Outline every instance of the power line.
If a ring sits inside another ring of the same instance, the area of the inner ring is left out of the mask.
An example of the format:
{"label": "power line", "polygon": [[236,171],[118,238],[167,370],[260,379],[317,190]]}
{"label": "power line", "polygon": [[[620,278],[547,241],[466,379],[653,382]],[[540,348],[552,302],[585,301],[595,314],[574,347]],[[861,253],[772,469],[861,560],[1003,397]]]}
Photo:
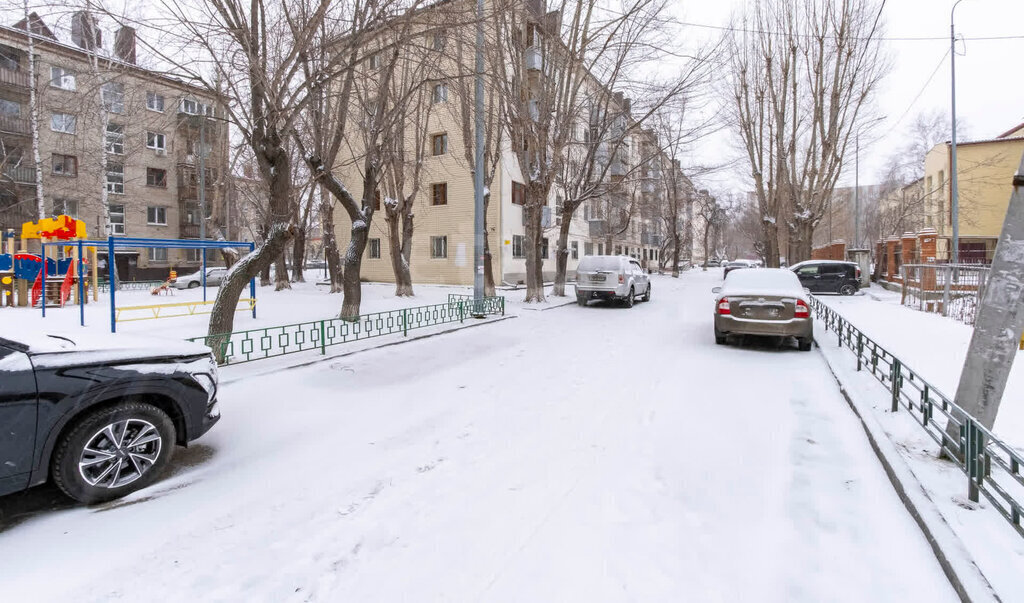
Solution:
{"label": "power line", "polygon": [[[725,31],[776,36],[790,36],[810,38],[820,37],[813,34],[806,34],[779,32],[764,30],[750,29],[728,26],[722,26],[688,22],[681,22],[679,25]],[[873,37],[869,39],[882,41],[948,41],[949,37]],[[1004,40],[1024,39],[1024,35],[1004,35],[1002,36],[986,36],[963,38],[958,39],[970,41],[981,41]],[[837,36],[822,36],[828,38],[834,38]],[[849,39],[868,39],[862,37]]]}
{"label": "power line", "polygon": [[891,128],[892,131],[898,126],[910,111],[930,84],[936,74],[944,64],[946,59],[949,55],[950,49],[947,48],[945,52],[933,70],[924,84],[917,93],[905,110]]}

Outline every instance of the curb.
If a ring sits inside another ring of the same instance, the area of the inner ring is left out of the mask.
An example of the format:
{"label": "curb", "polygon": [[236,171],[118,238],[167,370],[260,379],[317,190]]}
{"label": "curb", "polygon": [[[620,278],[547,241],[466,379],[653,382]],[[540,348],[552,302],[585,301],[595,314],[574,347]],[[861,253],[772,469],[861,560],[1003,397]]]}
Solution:
{"label": "curb", "polygon": [[[965,603],[1001,600],[968,551],[919,481],[882,426],[873,415],[873,409],[862,407],[854,398],[840,379],[828,355],[819,351],[840,389],[842,395],[860,422],[871,446],[902,503],[922,532],[943,571],[960,600]],[[815,341],[820,351],[821,345],[816,336]]]}
{"label": "curb", "polygon": [[571,305],[575,305],[577,303],[573,300],[569,300],[562,303],[554,304],[549,304],[545,307],[531,307],[528,305],[521,306],[518,308],[522,310],[537,311],[546,311],[555,309]]}
{"label": "curb", "polygon": [[[489,325],[516,318],[516,315],[504,315],[491,320],[477,323],[459,326],[455,328],[405,338],[369,347],[322,356],[318,356],[314,359],[295,364],[280,366],[275,366],[264,371],[242,374],[231,378],[218,380],[220,384],[230,384],[246,378],[259,377],[278,372],[303,368],[344,357],[430,338],[465,330]],[[246,366],[244,364],[234,366]]]}

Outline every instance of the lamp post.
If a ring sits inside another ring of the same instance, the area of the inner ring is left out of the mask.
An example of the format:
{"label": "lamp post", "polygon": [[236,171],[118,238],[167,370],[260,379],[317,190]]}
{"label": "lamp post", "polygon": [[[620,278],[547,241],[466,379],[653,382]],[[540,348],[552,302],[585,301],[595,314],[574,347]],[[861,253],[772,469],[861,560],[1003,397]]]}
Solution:
{"label": "lamp post", "polygon": [[951,174],[951,211],[952,233],[952,264],[957,264],[959,260],[959,234],[958,201],[957,154],[956,111],[955,64],[956,49],[955,44],[954,14],[957,6],[962,0],[957,0],[951,9],[950,30],[950,38],[951,46],[950,50],[951,66],[951,164],[950,168]]}

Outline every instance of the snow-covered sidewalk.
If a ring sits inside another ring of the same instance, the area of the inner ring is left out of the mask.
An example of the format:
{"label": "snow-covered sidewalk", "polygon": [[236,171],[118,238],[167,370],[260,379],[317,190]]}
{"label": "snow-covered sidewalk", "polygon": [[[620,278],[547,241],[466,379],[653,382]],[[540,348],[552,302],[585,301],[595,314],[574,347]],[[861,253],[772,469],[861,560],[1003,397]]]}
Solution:
{"label": "snow-covered sidewalk", "polygon": [[924,539],[898,499],[820,355],[765,347],[716,347],[710,330],[717,271],[654,278],[653,301],[632,308],[571,306],[548,312],[523,312],[518,319],[229,384],[220,393],[224,419],[206,436],[179,457],[173,476],[125,500],[104,506],[44,511],[0,534],[0,596],[3,600],[312,601],[954,601],[954,594]]}

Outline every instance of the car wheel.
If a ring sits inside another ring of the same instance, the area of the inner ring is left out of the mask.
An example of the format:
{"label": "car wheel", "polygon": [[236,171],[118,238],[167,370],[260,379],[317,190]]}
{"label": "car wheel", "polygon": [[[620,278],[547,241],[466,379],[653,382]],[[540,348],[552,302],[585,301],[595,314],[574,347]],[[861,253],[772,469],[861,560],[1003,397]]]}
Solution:
{"label": "car wheel", "polygon": [[848,283],[840,286],[839,292],[841,295],[850,296],[856,294],[857,288],[853,285]]}
{"label": "car wheel", "polygon": [[587,300],[585,296],[581,294],[577,293],[577,302],[579,306],[586,306],[587,304]]}
{"label": "car wheel", "polygon": [[811,351],[812,347],[813,339],[809,337],[805,338],[798,338],[798,349],[801,351]]}
{"label": "car wheel", "polygon": [[635,292],[633,287],[631,287],[624,301],[625,306],[628,308],[632,308],[634,304],[635,300]]}
{"label": "car wheel", "polygon": [[118,498],[145,487],[157,479],[171,458],[175,443],[175,427],[166,413],[152,405],[140,402],[123,402],[112,406],[99,409],[83,416],[72,429],[59,440],[51,464],[52,475],[55,483],[67,496],[84,503],[94,503]]}
{"label": "car wheel", "polygon": [[649,283],[646,291],[643,297],[643,301],[645,302],[649,302],[651,298],[651,287],[650,283]]}
{"label": "car wheel", "polygon": [[719,345],[723,345],[727,344],[727,335],[722,333],[716,329],[714,330],[715,337],[715,342]]}
{"label": "car wheel", "polygon": [[187,284],[189,289],[196,288],[200,286],[200,283],[196,281],[191,281]]}

